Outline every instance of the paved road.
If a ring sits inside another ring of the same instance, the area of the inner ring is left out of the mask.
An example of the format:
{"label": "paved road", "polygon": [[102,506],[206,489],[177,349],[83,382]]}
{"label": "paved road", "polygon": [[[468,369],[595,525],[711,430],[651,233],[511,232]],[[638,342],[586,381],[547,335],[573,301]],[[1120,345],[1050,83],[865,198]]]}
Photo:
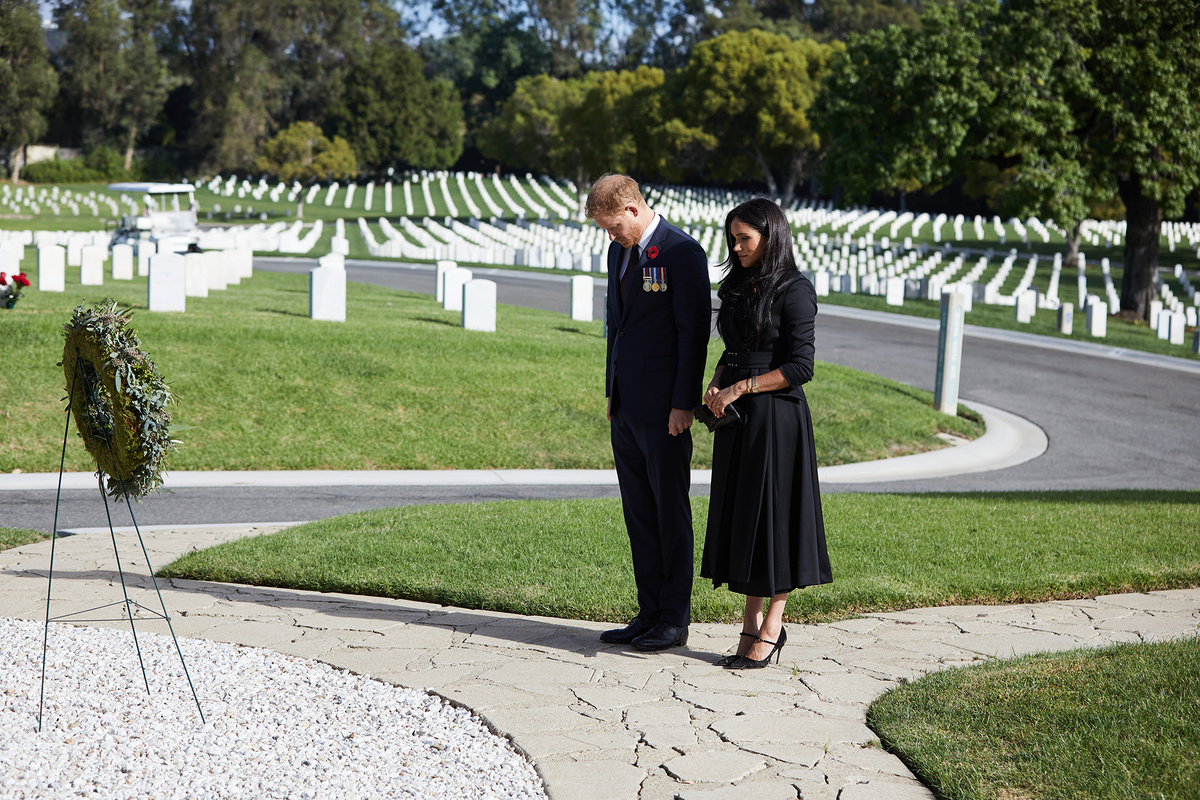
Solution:
{"label": "paved road", "polygon": [[[951,491],[1105,488],[1200,489],[1200,363],[1085,346],[968,326],[960,395],[1017,414],[1037,423],[1048,435],[1049,448],[1042,457],[1011,469],[956,477],[855,486],[826,484],[825,491]],[[271,522],[320,518],[356,510],[412,503],[528,498],[617,496],[613,486],[511,487],[330,487],[319,490],[271,488],[182,489],[171,495],[158,495],[133,508],[139,525]],[[875,373],[932,391],[937,332],[931,321],[827,305],[819,317],[817,351],[819,359]],[[567,313],[569,292],[566,275],[476,269],[497,283],[498,301]],[[430,265],[379,266],[379,262],[348,261],[347,269],[350,280],[429,294],[433,293],[433,271]],[[54,491],[12,491],[0,495],[0,525],[48,529],[53,522]],[[107,524],[98,492],[64,490],[58,528],[97,527]],[[256,268],[295,272],[311,269],[311,260],[257,258]],[[128,510],[115,508],[113,524],[128,525]],[[602,312],[603,290],[597,289],[596,314]]]}

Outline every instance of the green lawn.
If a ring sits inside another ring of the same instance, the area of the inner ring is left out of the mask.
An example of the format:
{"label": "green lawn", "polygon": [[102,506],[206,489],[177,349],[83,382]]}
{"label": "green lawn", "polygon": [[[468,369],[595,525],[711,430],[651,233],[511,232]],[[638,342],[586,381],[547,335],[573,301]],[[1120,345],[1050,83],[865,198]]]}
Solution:
{"label": "green lawn", "polygon": [[[188,426],[170,468],[188,470],[297,469],[609,468],[612,460],[604,403],[602,322],[579,323],[554,313],[500,305],[497,334],[463,330],[458,312],[444,312],[432,297],[349,283],[345,324],[309,320],[307,275],[260,272],[246,282],[203,298],[189,298],[186,314],[135,312],[132,327],[180,400],[173,413],[175,423]],[[68,270],[68,291],[62,295],[29,291],[15,309],[2,312],[6,343],[14,355],[0,377],[7,415],[0,418],[0,471],[57,471],[64,431],[61,329],[75,304],[111,296],[128,306],[145,303],[146,280],[108,281],[104,287],[79,287],[77,269]],[[982,427],[971,419],[950,417],[932,410],[930,395],[875,376],[820,363],[810,394],[822,464],[860,461],[943,446],[936,434],[943,429],[975,437]],[[74,435],[67,450],[67,470],[92,471],[94,466]],[[706,430],[695,429],[695,466],[708,466],[712,443]],[[714,365],[721,346],[714,340],[709,357]]]}
{"label": "green lawn", "polygon": [[1039,655],[935,673],[900,687],[879,698],[868,711],[868,722],[889,750],[897,754],[941,800],[1017,800],[1021,798],[1060,798],[1072,800],[1124,800],[1128,798],[1170,798],[1177,800],[1200,797],[1200,657],[1200,638],[1165,643],[1122,645],[1102,650]]}
{"label": "green lawn", "polygon": [[40,541],[50,538],[46,533],[29,529],[0,527],[0,551],[5,550]]}
{"label": "green lawn", "polygon": [[[841,619],[867,612],[945,605],[1026,602],[1198,585],[1200,574],[1200,492],[1072,492],[905,495],[829,494],[823,500],[834,583],[793,593],[786,615],[795,622]],[[628,619],[636,610],[627,539],[617,499],[417,506],[369,511],[313,522],[270,535],[236,541],[184,556],[161,571],[165,576],[391,597],[532,615],[615,621]],[[693,595],[693,620],[733,622],[741,615],[741,597],[697,578]],[[706,522],[707,498],[693,498],[697,573]]]}

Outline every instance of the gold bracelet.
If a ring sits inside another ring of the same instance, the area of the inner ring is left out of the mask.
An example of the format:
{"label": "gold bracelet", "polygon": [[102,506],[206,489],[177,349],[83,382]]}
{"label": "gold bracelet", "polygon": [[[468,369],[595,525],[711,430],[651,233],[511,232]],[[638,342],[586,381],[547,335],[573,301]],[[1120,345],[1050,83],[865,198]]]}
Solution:
{"label": "gold bracelet", "polygon": [[751,387],[750,391],[755,394],[759,393],[759,388],[757,382],[757,376],[752,376],[751,381]]}

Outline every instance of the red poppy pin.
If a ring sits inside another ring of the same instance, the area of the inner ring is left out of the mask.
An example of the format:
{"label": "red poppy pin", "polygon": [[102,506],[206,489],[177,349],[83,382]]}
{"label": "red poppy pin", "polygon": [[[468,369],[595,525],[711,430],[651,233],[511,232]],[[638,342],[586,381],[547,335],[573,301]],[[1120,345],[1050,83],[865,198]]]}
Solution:
{"label": "red poppy pin", "polygon": [[651,259],[655,259],[659,253],[658,247],[652,246],[647,249],[646,254]]}

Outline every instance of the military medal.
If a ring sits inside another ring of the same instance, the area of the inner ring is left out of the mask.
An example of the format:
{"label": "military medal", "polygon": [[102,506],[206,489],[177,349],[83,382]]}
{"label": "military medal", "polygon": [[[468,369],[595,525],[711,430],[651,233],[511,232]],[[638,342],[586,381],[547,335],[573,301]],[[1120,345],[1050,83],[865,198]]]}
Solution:
{"label": "military medal", "polygon": [[654,282],[652,278],[652,268],[647,266],[643,268],[643,291],[648,293],[652,291],[657,291],[657,288],[653,287]]}

